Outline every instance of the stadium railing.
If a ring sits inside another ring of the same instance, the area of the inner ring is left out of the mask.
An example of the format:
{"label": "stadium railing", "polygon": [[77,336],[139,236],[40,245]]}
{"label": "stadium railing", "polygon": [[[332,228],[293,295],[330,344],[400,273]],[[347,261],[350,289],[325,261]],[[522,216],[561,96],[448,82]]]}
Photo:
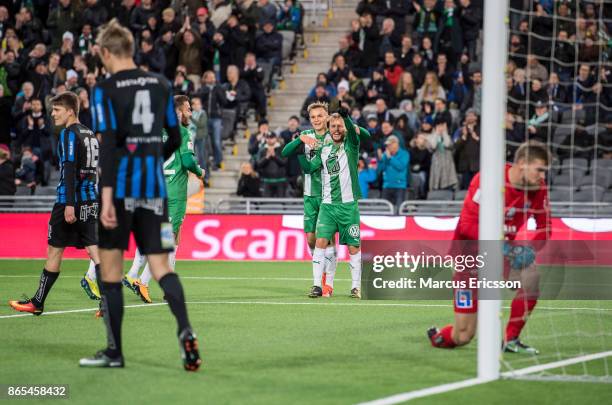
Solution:
{"label": "stadium railing", "polygon": [[[303,214],[303,199],[299,198],[289,198],[285,199],[271,198],[228,198],[219,200],[216,209],[216,214],[292,214],[299,215]],[[359,200],[360,213],[366,215],[393,215],[393,205],[385,200],[375,199]]]}
{"label": "stadium railing", "polygon": [[56,196],[52,195],[30,195],[26,196],[0,196],[0,212],[30,212],[34,213],[39,212],[50,212],[56,200]]}
{"label": "stadium railing", "polygon": [[333,5],[333,0],[302,0],[301,3],[304,9],[305,14],[304,19],[304,28],[314,26],[322,26],[328,11],[332,9]]}
{"label": "stadium railing", "polygon": [[[551,214],[556,217],[597,218],[612,218],[612,203],[590,202],[550,202]],[[416,200],[403,201],[399,208],[399,216],[458,216],[463,205],[463,201],[438,201]]]}

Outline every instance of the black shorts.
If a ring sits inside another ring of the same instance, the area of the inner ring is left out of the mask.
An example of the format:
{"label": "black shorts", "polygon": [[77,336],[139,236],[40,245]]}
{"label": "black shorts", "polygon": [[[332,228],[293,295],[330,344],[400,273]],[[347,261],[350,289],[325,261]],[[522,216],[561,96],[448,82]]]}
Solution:
{"label": "black shorts", "polygon": [[97,245],[98,241],[97,223],[99,208],[98,202],[75,203],[75,214],[77,221],[71,224],[67,223],[64,216],[65,204],[56,203],[53,207],[48,227],[48,245],[55,247],[62,248],[71,246],[82,249],[88,246]]}
{"label": "black shorts", "polygon": [[174,251],[174,239],[172,226],[168,220],[167,200],[162,198],[152,199],[129,199],[113,200],[116,212],[118,225],[115,229],[107,229],[100,223],[98,228],[99,236],[99,247],[103,249],[113,249],[128,250],[130,233],[133,232],[138,249],[142,255],[164,253]]}

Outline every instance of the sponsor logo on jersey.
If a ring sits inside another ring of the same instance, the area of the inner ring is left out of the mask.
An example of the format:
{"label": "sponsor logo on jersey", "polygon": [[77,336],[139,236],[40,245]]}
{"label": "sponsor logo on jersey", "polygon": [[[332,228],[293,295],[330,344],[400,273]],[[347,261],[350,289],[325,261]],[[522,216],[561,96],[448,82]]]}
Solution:
{"label": "sponsor logo on jersey", "polygon": [[98,216],[98,203],[94,203],[90,205],[85,205],[81,206],[80,210],[80,214],[79,216],[81,221],[84,222],[90,217],[97,218]]}
{"label": "sponsor logo on jersey", "polygon": [[358,224],[354,224],[350,226],[348,232],[350,236],[354,238],[358,238],[360,234],[360,229]]}
{"label": "sponsor logo on jersey", "polygon": [[471,290],[466,290],[458,289],[455,293],[455,300],[457,308],[461,308],[466,309],[473,308],[473,298],[472,294],[473,294]]}

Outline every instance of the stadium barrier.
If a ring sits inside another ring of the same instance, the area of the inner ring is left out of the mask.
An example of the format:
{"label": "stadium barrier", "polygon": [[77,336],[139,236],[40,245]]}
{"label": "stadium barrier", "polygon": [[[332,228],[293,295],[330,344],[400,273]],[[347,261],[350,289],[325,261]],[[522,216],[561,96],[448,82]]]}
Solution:
{"label": "stadium barrier", "polygon": [[[177,259],[208,260],[258,260],[262,261],[311,260],[303,227],[302,215],[228,215],[187,215],[181,231],[181,242],[177,255]],[[388,216],[362,215],[361,220],[361,236],[363,240],[393,241],[404,240],[449,240],[452,236],[458,220],[456,216],[445,217],[427,216]],[[1,213],[0,218],[0,258],[44,258],[46,254],[48,213]],[[552,238],[556,240],[612,240],[612,219],[566,218],[552,218]],[[67,248],[65,258],[85,258],[85,251]],[[530,220],[526,228],[519,232],[519,238],[529,238],[529,232],[536,227],[534,221]],[[343,245],[338,251],[338,256],[342,261],[348,258],[347,250]],[[135,244],[132,243],[128,256],[133,256]]]}

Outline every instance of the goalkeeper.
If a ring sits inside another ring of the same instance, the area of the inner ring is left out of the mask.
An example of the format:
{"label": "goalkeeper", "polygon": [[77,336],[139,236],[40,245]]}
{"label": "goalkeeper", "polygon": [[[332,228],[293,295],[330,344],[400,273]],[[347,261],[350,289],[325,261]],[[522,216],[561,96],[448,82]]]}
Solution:
{"label": "goalkeeper", "polygon": [[[539,292],[539,275],[535,266],[535,250],[525,242],[514,242],[518,232],[531,216],[535,219],[537,227],[533,244],[543,245],[543,240],[550,238],[551,230],[550,215],[545,177],[550,163],[550,153],[545,145],[534,140],[521,145],[516,152],[513,164],[505,166],[505,203],[504,228],[506,241],[504,247],[505,264],[504,277],[520,278],[522,288],[518,289],[512,303],[503,346],[505,352],[539,354],[538,350],[521,342],[519,337],[529,315],[536,305]],[[477,289],[455,289],[454,294],[455,323],[439,329],[432,327],[427,333],[432,345],[441,348],[451,348],[468,344],[475,336],[477,320]],[[480,199],[480,173],[472,181],[466,195],[453,240],[478,240],[479,203]],[[455,280],[465,280],[473,276],[466,272],[455,272]]]}

